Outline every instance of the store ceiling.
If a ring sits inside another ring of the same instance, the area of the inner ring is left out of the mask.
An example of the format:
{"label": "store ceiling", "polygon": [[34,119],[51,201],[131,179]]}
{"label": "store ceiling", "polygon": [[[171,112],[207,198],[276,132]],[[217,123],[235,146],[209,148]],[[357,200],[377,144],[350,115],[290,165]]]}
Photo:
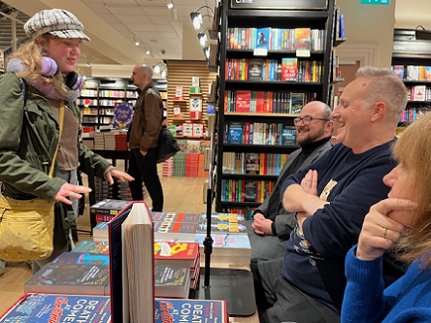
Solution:
{"label": "store ceiling", "polygon": [[[2,2],[30,16],[40,10],[50,8],[63,8],[71,11],[84,23],[85,31],[92,39],[91,43],[83,45],[83,55],[80,63],[89,64],[134,64],[138,62],[155,61],[163,59],[194,59],[199,58],[204,59],[203,51],[199,46],[197,36],[193,29],[190,18],[190,12],[195,11],[203,6],[215,7],[216,0],[6,0]],[[212,13],[209,9],[203,8],[199,11],[203,14],[207,26],[211,25],[212,19],[208,16]],[[189,46],[196,47],[196,57],[185,57],[184,52],[190,50]],[[166,7],[168,2],[174,3],[174,8],[170,10]],[[17,29],[22,29],[22,25],[18,24]],[[135,41],[139,41],[139,46],[135,46]]]}

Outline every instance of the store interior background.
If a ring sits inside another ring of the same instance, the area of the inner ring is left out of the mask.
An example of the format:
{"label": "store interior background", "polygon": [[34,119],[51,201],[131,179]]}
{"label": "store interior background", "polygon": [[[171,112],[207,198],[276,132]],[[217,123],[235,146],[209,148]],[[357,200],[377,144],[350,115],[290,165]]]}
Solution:
{"label": "store interior background", "polygon": [[[154,65],[164,60],[205,60],[204,54],[192,25],[189,14],[203,6],[214,8],[216,0],[5,0],[3,2],[30,16],[40,10],[48,8],[63,8],[71,11],[85,24],[85,31],[92,39],[90,43],[83,42],[82,50],[83,54],[80,63],[80,68],[85,75],[96,77],[129,77],[134,64],[139,63]],[[405,28],[414,29],[419,25],[431,30],[431,20],[429,16],[431,9],[431,0],[390,0],[390,5],[361,5],[359,0],[338,0],[337,5],[342,11],[345,17],[346,42],[336,48],[336,53],[340,58],[342,75],[346,84],[353,76],[358,66],[371,65],[382,67],[390,67],[391,61],[393,28]],[[207,27],[211,26],[210,10],[203,8],[199,11],[204,15],[204,22]],[[174,3],[174,10],[169,10],[166,6],[168,2]],[[22,29],[22,25],[18,23],[16,29]],[[134,46],[138,38],[140,45]]]}

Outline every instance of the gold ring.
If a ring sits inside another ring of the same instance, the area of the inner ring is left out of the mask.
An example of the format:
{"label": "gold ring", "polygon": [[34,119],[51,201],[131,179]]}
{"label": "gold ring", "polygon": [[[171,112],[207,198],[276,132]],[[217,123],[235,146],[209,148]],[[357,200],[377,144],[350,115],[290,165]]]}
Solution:
{"label": "gold ring", "polygon": [[386,235],[387,235],[388,228],[385,228],[383,235],[383,239],[386,239]]}

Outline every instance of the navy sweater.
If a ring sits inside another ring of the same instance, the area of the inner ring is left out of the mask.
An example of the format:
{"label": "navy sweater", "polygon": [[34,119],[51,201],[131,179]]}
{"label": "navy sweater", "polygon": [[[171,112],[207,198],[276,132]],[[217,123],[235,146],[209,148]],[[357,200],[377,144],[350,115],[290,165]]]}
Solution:
{"label": "navy sweater", "polygon": [[392,141],[359,154],[354,154],[351,149],[341,144],[335,146],[317,161],[306,168],[287,178],[283,185],[282,192],[290,185],[299,183],[310,168],[318,171],[318,196],[331,203],[318,210],[310,217],[304,221],[301,232],[296,228],[292,233],[291,238],[288,243],[283,266],[283,277],[301,290],[322,302],[338,312],[340,308],[345,285],[344,268],[344,259],[347,252],[357,241],[363,220],[371,205],[386,197],[389,191],[382,181],[383,177],[397,165],[391,156]]}

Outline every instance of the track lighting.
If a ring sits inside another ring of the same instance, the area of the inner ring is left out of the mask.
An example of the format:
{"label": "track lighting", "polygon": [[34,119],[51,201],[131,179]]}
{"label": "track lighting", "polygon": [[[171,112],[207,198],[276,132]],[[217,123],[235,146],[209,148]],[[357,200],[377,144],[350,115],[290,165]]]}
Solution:
{"label": "track lighting", "polygon": [[206,33],[204,32],[200,32],[202,33],[198,33],[198,36],[197,34],[199,41],[199,42],[201,46],[202,47],[206,47],[208,42],[208,37]]}
{"label": "track lighting", "polygon": [[[197,10],[190,13],[190,17],[192,21],[194,29],[197,31],[202,27],[203,23],[203,17],[207,16],[208,17],[212,17],[214,14],[213,9],[208,6],[201,6],[201,7],[197,9]],[[208,9],[211,13],[212,14],[206,14],[202,15],[199,11],[203,9],[204,8]]]}

